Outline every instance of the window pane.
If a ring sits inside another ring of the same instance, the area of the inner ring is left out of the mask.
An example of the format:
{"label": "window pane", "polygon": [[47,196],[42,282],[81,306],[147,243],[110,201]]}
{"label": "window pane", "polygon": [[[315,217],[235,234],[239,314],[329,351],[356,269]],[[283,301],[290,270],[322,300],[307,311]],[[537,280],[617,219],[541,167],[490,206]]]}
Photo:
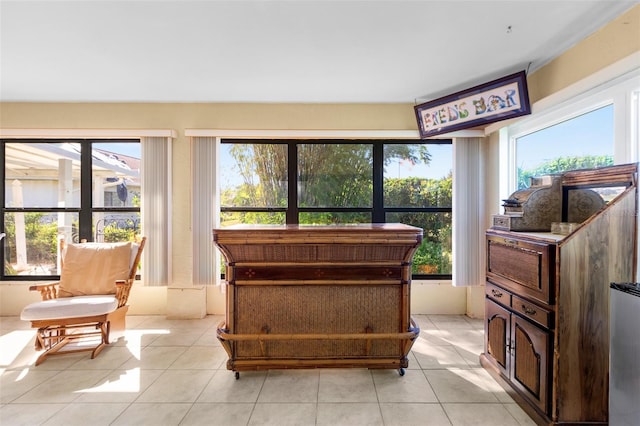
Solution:
{"label": "window pane", "polygon": [[386,218],[386,222],[396,222],[423,228],[423,241],[421,245],[418,249],[413,259],[413,264],[412,273],[417,274],[452,274],[452,217],[451,213],[410,213],[402,212],[400,213],[387,213]]}
{"label": "window pane", "polygon": [[331,213],[323,212],[301,212],[299,215],[299,223],[302,224],[325,225],[359,223],[371,223],[371,214],[363,212],[329,212]]}
{"label": "window pane", "polygon": [[529,188],[531,177],[563,172],[569,170],[599,167],[613,165],[614,136],[613,105],[609,105],[516,139],[516,160],[518,177],[518,189]]}
{"label": "window pane", "polygon": [[57,267],[58,239],[63,237],[68,241],[77,242],[77,235],[78,213],[56,213],[27,212],[23,213],[5,213],[5,230],[6,236],[4,240],[5,276],[18,275],[58,275]]}
{"label": "window pane", "polygon": [[221,212],[221,227],[236,225],[237,224],[277,224],[284,225],[286,222],[286,217],[284,212]]}
{"label": "window pane", "polygon": [[93,207],[140,207],[140,143],[131,143],[92,143],[92,150],[93,203]]}
{"label": "window pane", "polygon": [[420,207],[451,206],[452,186],[452,144],[409,144],[405,145],[387,144],[384,148],[384,203],[385,207]]}
{"label": "window pane", "polygon": [[135,241],[140,235],[140,213],[136,212],[112,213],[93,213],[94,242],[120,242]]}
{"label": "window pane", "polygon": [[7,143],[5,159],[5,207],[32,207],[43,208],[62,207],[67,208],[80,206],[80,143],[46,143]]}
{"label": "window pane", "polygon": [[372,157],[374,148],[369,144],[298,144],[298,206],[303,207],[372,207],[373,162]]}
{"label": "window pane", "polygon": [[221,156],[220,169],[221,206],[226,207],[286,207],[288,186],[287,171],[287,146],[283,144],[221,144],[220,151]]}
{"label": "window pane", "polygon": [[[285,200],[288,195],[285,186],[277,187],[283,190],[280,205],[271,205],[255,202],[260,194],[271,192],[261,184],[270,179],[268,170],[263,166],[264,174],[258,173],[255,164],[264,159],[256,159],[255,150],[259,143],[223,141],[221,160],[222,184],[221,227],[239,224],[282,224],[323,225],[377,222],[381,221],[405,223],[426,229],[424,243],[417,255],[419,263],[414,266],[413,274],[431,274],[433,279],[451,275],[451,230],[452,144],[418,141],[406,144],[393,141],[351,141],[347,143],[327,141],[274,141],[272,147],[282,148],[280,157],[284,161],[279,170],[295,170],[286,183],[297,190],[288,204]],[[294,158],[287,158],[286,153],[294,151]],[[373,188],[374,182],[383,184],[381,188]],[[374,171],[374,165],[381,168]]]}

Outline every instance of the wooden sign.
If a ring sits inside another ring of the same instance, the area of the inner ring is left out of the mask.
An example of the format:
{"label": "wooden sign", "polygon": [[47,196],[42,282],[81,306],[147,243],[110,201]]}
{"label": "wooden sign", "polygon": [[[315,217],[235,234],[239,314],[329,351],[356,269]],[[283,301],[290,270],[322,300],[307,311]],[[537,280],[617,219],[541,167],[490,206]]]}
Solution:
{"label": "wooden sign", "polygon": [[479,126],[520,116],[530,114],[530,108],[525,71],[517,73],[450,95],[418,105],[414,107],[421,138],[426,138],[436,135]]}

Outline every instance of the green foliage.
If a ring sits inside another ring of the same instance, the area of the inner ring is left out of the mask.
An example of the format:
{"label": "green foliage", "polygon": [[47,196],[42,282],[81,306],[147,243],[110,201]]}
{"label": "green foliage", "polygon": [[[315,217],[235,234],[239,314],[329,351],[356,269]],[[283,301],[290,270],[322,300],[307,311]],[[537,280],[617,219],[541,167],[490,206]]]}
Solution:
{"label": "green foliage", "polygon": [[[388,220],[412,225],[423,229],[423,242],[414,255],[413,264],[413,274],[450,274],[452,270],[452,215],[448,212],[434,213],[412,212],[390,213]],[[403,179],[389,179],[384,182],[385,206],[406,207],[450,207],[452,203],[452,174],[442,179],[407,178]],[[423,266],[432,266],[425,270]]]}
{"label": "green foliage", "polygon": [[530,170],[524,170],[518,167],[518,189],[524,189],[530,187],[531,178],[533,177],[559,173],[571,170],[594,168],[614,165],[613,156],[585,156],[579,157],[575,156],[573,157],[559,157],[546,162],[534,169]]}
{"label": "green foliage", "polygon": [[428,150],[428,145],[424,144],[385,144],[385,166],[388,165],[391,161],[396,159],[405,160],[415,164],[423,163],[426,165],[430,164],[432,157]]}
{"label": "green foliage", "polygon": [[[47,216],[43,213],[24,213],[25,232],[25,236],[27,247],[27,262],[31,264],[56,264],[57,242],[57,235],[58,231],[56,222],[48,220]],[[6,262],[16,262],[17,256],[15,242],[15,218],[18,213],[5,215],[5,231],[7,235],[5,238],[5,244],[7,256]],[[5,265],[5,273],[7,273],[7,269]]]}
{"label": "green foliage", "polygon": [[399,179],[387,179],[384,183],[384,194],[385,206],[404,207],[443,207],[452,205],[452,176],[450,172],[449,177],[442,179],[409,178]]}
{"label": "green foliage", "polygon": [[131,205],[136,207],[140,207],[141,205],[141,196],[140,192],[132,192],[134,191],[130,192],[131,200]]}
{"label": "green foliage", "polygon": [[299,202],[300,207],[354,207],[371,206],[372,182],[372,146],[364,144],[304,144],[299,146],[299,183],[300,187]]}
{"label": "green foliage", "polygon": [[[416,252],[413,259],[412,271],[414,274],[427,273],[440,273],[443,261],[443,252],[442,245],[436,242],[425,240],[423,242]],[[425,270],[424,267],[428,267]]]}
{"label": "green foliage", "polygon": [[120,242],[135,241],[137,232],[135,227],[131,222],[131,226],[125,228],[121,228],[112,223],[104,228],[104,242]]}
{"label": "green foliage", "polygon": [[234,144],[231,148],[231,154],[236,160],[236,164],[245,183],[233,194],[223,194],[231,197],[233,201],[231,205],[238,206],[257,206],[282,207],[286,206],[287,192],[287,146],[282,144]]}
{"label": "green foliage", "polygon": [[4,274],[7,275],[16,275],[17,272],[16,271],[8,261],[5,261]]}
{"label": "green foliage", "polygon": [[[35,213],[24,213],[26,249],[27,257],[26,261],[31,267],[36,266],[44,269],[46,274],[46,269],[56,265],[57,261],[58,241],[58,225],[54,218],[52,213]],[[5,214],[5,228],[6,236],[4,241],[6,253],[5,270],[5,275],[17,275],[22,271],[17,271],[12,264],[17,264],[16,235],[15,218],[19,213]],[[132,220],[126,220],[124,228],[115,223],[104,227],[104,242],[132,241],[136,240],[137,226]],[[77,243],[77,223],[73,223],[72,228],[73,241]]]}
{"label": "green foliage", "polygon": [[285,224],[285,214],[282,212],[226,212],[221,214],[221,222],[222,226],[229,226],[237,224]]}
{"label": "green foliage", "polygon": [[[452,215],[448,212],[443,213],[397,213],[390,217],[390,221],[402,223],[418,227],[423,229],[423,241],[413,257],[413,273],[422,274],[427,273],[450,274],[452,270]],[[424,272],[421,267],[427,265],[433,266],[433,269]]]}
{"label": "green foliage", "polygon": [[[372,146],[368,144],[352,143],[338,144],[302,143],[298,145],[298,161],[299,207],[370,207],[372,195]],[[287,144],[255,144],[232,144],[230,151],[240,175],[243,179],[243,184],[235,188],[224,191],[222,195],[222,205],[240,207],[286,207],[288,194],[288,163]],[[416,164],[423,163],[427,164],[432,160],[426,144],[386,144],[384,159],[387,166],[393,160],[402,159]]]}
{"label": "green foliage", "polygon": [[[372,207],[373,176],[372,146],[367,144],[303,144],[298,144],[298,164],[299,206],[304,207]],[[222,205],[238,207],[287,207],[287,158],[286,145],[270,144],[237,144],[230,148],[244,183],[222,193]],[[423,228],[424,239],[414,258],[414,273],[425,273],[417,268],[422,265],[433,265],[434,269],[427,273],[451,274],[451,213],[406,212],[389,214],[386,221],[403,223]],[[452,177],[450,173],[445,179],[408,178],[404,179],[386,179],[384,185],[384,202],[386,207],[450,207],[452,203]],[[396,160],[408,161],[415,164],[431,162],[427,144],[384,144],[385,166]],[[369,213],[353,212],[302,212],[299,217],[300,224],[330,224],[363,223],[372,221]],[[285,224],[284,213],[258,212],[224,212],[221,223],[225,226],[240,223],[271,224]]]}
{"label": "green foliage", "polygon": [[348,224],[359,223],[371,223],[371,216],[369,213],[355,212],[301,212],[299,215],[299,220],[301,224],[326,225]]}

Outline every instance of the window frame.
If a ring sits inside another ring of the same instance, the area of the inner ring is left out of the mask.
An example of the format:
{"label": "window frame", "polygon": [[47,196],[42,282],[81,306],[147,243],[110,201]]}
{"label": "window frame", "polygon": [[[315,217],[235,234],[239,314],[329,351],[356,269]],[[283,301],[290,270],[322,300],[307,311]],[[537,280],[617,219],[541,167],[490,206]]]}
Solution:
{"label": "window frame", "polygon": [[[302,138],[290,139],[260,139],[230,138],[226,137],[220,139],[220,144],[283,144],[287,146],[288,199],[287,207],[231,207],[219,206],[220,214],[228,212],[263,212],[267,213],[280,212],[285,213],[285,224],[298,224],[300,213],[344,212],[351,213],[370,213],[372,223],[385,223],[386,213],[453,213],[453,206],[421,207],[384,207],[384,146],[392,144],[399,145],[412,145],[416,144],[433,145],[453,145],[453,139],[317,139],[306,139]],[[372,182],[373,190],[371,207],[298,207],[298,175],[297,171],[298,161],[297,144],[356,144],[371,145],[373,157],[372,174]],[[412,274],[413,279],[428,280],[452,280],[452,274]]]}
{"label": "window frame", "polygon": [[614,164],[621,164],[639,161],[640,141],[638,130],[640,123],[638,116],[638,97],[640,93],[640,76],[633,73],[628,73],[612,79],[598,86],[594,87],[556,105],[545,107],[546,102],[542,101],[536,104],[533,109],[535,113],[507,127],[500,134],[500,153],[501,175],[505,177],[506,184],[500,186],[500,199],[508,198],[510,194],[517,190],[518,183],[517,174],[517,139],[575,118],[606,106],[613,105],[613,119],[614,143],[613,152]]}
{"label": "window frame", "polygon": [[[78,213],[78,240],[93,241],[93,213],[141,213],[140,207],[93,207],[93,176],[92,145],[108,143],[141,143],[140,139],[134,138],[85,139],[81,138],[60,138],[32,139],[22,138],[18,139],[2,138],[0,142],[0,158],[2,162],[0,177],[3,183],[0,193],[0,229],[5,230],[5,213]],[[81,149],[80,160],[80,207],[20,207],[6,207],[6,147],[8,143],[12,144],[21,143],[40,143],[44,144],[75,143],[79,144]],[[0,281],[42,281],[59,279],[59,275],[6,275],[3,267],[0,273]],[[4,266],[5,257],[4,242],[1,243],[0,258]]]}

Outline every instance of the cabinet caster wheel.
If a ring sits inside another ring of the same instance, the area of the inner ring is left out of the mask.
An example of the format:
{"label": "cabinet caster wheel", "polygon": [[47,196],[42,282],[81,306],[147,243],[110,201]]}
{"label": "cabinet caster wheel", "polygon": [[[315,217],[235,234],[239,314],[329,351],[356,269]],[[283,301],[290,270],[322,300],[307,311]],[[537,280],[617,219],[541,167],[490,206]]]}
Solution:
{"label": "cabinet caster wheel", "polygon": [[240,376],[240,373],[239,372],[235,372],[235,379],[238,380],[239,380]]}
{"label": "cabinet caster wheel", "polygon": [[405,374],[405,370],[404,368],[400,368],[398,371],[398,372],[400,376],[404,376]]}

